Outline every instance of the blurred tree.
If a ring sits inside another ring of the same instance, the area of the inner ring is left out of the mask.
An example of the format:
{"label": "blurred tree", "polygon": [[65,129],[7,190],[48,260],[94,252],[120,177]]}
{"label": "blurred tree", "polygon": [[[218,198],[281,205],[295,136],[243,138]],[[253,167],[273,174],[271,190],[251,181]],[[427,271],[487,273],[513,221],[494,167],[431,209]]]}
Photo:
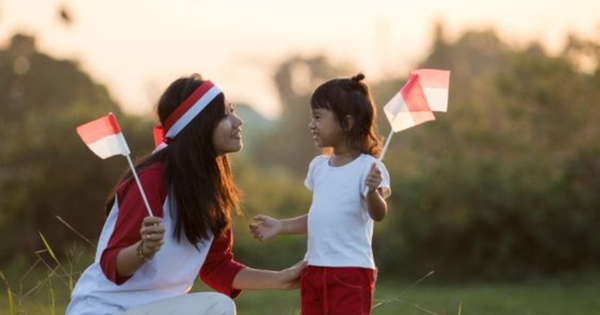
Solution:
{"label": "blurred tree", "polygon": [[310,58],[293,57],[283,62],[275,73],[274,78],[279,94],[280,100],[283,105],[283,113],[275,132],[270,133],[261,138],[259,142],[252,144],[254,160],[262,166],[281,165],[287,167],[294,174],[300,177],[305,176],[308,165],[312,158],[319,153],[310,136],[308,129],[310,110],[310,98],[314,89],[319,85],[332,78],[351,74],[343,73],[343,66],[336,67],[330,64],[325,57],[318,56]]}
{"label": "blurred tree", "polygon": [[96,83],[72,61],[56,60],[36,50],[34,38],[23,35],[15,35],[7,49],[0,52],[0,122],[3,127],[3,144],[0,157],[0,240],[0,264],[6,262],[17,251],[30,251],[41,247],[37,231],[43,232],[58,252],[78,237],[55,218],[58,214],[88,237],[96,237],[103,222],[102,206],[105,198],[126,164],[121,158],[102,162],[88,150],[75,133],[76,126],[111,111],[117,115],[131,146],[132,152],[139,153],[144,143],[147,151],[151,143],[150,122],[125,116],[109,95],[105,87]]}
{"label": "blurred tree", "polygon": [[393,178],[392,212],[382,231],[376,235],[377,252],[383,270],[388,272],[423,274],[434,268],[440,278],[510,277],[514,278],[597,266],[600,255],[597,244],[600,238],[592,235],[591,225],[599,225],[600,200],[597,183],[588,177],[600,178],[593,157],[597,157],[599,124],[597,70],[582,73],[573,60],[573,49],[583,49],[597,61],[596,45],[587,41],[572,42],[562,55],[550,56],[536,42],[522,49],[511,48],[500,41],[492,31],[466,33],[452,44],[439,37],[435,39],[432,52],[419,67],[445,68],[452,70],[449,113],[439,115],[436,122],[405,132],[395,139],[386,161]]}

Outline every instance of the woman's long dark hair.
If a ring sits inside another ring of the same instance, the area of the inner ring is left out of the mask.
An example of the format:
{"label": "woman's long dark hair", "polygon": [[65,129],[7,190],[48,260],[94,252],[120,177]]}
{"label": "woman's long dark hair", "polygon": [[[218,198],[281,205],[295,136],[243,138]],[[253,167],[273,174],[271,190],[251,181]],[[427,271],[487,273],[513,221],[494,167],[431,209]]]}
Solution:
{"label": "woman's long dark hair", "polygon": [[[382,149],[380,137],[377,132],[376,121],[376,107],[369,88],[363,81],[365,77],[361,72],[351,78],[338,78],[328,81],[317,88],[311,98],[311,108],[314,109],[322,108],[333,111],[337,118],[340,125],[345,132],[345,136],[346,140],[351,147],[362,153],[378,157]],[[352,128],[349,128],[345,116],[351,116],[354,122]]]}
{"label": "woman's long dark hair", "polygon": [[[182,234],[194,245],[209,239],[211,232],[216,239],[231,226],[231,210],[239,212],[238,204],[240,194],[233,179],[230,162],[226,154],[218,155],[212,143],[214,130],[218,123],[226,117],[226,107],[224,95],[221,93],[174,138],[170,139],[167,147],[140,160],[136,167],[138,172],[157,162],[164,162],[163,175],[165,187],[168,192],[175,223],[174,234],[180,242]],[[181,78],[173,82],[162,95],[158,104],[157,111],[160,121],[163,125],[169,115],[204,81],[200,75],[195,74],[190,77]],[[131,171],[127,171],[117,185],[132,178]],[[112,201],[108,201],[106,208],[108,213],[112,205]]]}

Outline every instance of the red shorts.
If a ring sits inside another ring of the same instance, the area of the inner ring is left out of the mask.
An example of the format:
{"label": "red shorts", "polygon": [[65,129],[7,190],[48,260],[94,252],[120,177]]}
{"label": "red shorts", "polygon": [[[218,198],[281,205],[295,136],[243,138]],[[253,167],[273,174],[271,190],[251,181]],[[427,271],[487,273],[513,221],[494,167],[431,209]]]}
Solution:
{"label": "red shorts", "polygon": [[302,271],[301,280],[301,299],[302,315],[367,315],[371,314],[371,307],[375,283],[374,276],[375,271],[371,269],[352,267],[323,267],[309,266]]}

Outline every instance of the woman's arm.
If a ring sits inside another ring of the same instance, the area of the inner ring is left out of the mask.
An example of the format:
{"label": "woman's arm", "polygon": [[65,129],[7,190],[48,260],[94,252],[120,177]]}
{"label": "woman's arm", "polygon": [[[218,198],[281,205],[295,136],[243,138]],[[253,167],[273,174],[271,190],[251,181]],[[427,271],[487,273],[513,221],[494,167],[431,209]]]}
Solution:
{"label": "woman's arm", "polygon": [[143,225],[140,231],[141,240],[130,246],[124,248],[118,253],[116,261],[116,269],[118,277],[127,277],[133,275],[145,262],[153,257],[160,249],[164,242],[164,234],[165,230],[162,224],[162,219],[159,217],[145,217],[143,223]]}
{"label": "woman's arm", "polygon": [[305,267],[305,263],[301,262],[287,269],[280,271],[275,271],[261,270],[250,268],[239,263],[234,260],[232,251],[233,247],[233,236],[231,230],[228,230],[219,238],[213,241],[205,262],[200,271],[200,277],[203,282],[215,290],[234,298],[244,289],[255,290],[278,289],[290,289],[299,287],[299,278],[301,270]]}
{"label": "woman's arm", "polygon": [[[145,190],[148,201],[155,217],[146,222],[147,210],[143,202],[140,191],[132,180],[121,185],[116,189],[114,202],[112,211],[118,211],[115,224],[106,247],[101,254],[100,263],[101,268],[107,279],[118,285],[125,283],[144,263],[144,259],[137,256],[137,248],[142,244],[141,240],[143,236],[144,228],[148,225],[153,226],[147,232],[155,233],[150,240],[144,242],[141,252],[149,258],[159,249],[162,239],[161,224],[162,206],[166,197],[162,184],[162,177],[158,167],[150,166],[139,174],[140,180]],[[158,224],[159,228],[153,225]],[[111,211],[111,215],[116,214]]]}
{"label": "woman's arm", "polygon": [[286,290],[298,288],[300,283],[300,273],[306,266],[306,262],[302,261],[282,271],[274,271],[255,269],[247,267],[239,271],[233,280],[232,287],[239,290]]}

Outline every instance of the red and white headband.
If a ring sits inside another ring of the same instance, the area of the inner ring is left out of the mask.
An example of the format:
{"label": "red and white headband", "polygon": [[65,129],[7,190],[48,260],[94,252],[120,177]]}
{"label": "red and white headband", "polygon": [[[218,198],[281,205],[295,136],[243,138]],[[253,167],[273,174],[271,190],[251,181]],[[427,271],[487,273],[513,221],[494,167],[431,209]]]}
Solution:
{"label": "red and white headband", "polygon": [[179,106],[173,111],[165,121],[164,126],[159,125],[155,127],[154,133],[155,143],[157,146],[156,151],[164,147],[168,141],[168,139],[172,139],[180,133],[213,99],[221,93],[220,89],[214,85],[211,81],[205,81]]}

